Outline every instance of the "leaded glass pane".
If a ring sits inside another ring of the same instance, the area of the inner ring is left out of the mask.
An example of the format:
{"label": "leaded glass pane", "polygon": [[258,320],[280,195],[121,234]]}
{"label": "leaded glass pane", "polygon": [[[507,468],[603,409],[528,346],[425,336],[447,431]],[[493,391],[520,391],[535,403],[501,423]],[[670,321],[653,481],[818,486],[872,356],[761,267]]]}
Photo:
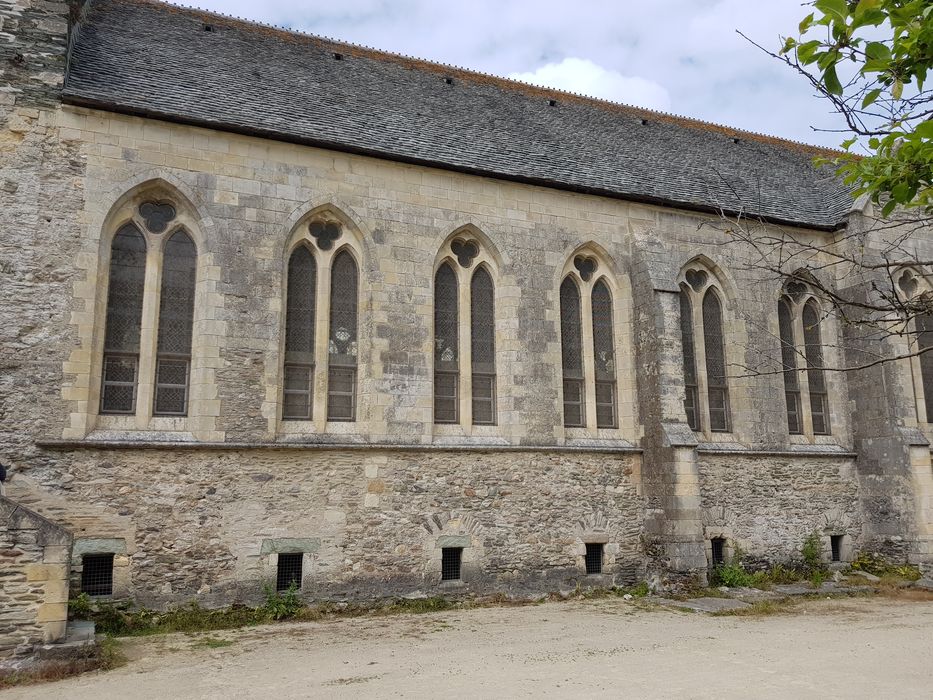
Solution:
{"label": "leaded glass pane", "polygon": [[139,353],[141,321],[145,278],[146,243],[141,233],[131,224],[122,228],[114,238],[111,248],[105,340],[104,348],[105,352]]}
{"label": "leaded glass pane", "polygon": [[800,396],[797,363],[796,345],[794,340],[793,321],[789,303],[786,299],[781,299],[778,304],[778,315],[781,347],[781,351],[786,403],[786,412],[789,434],[802,434],[802,427],[800,416]]}
{"label": "leaded glass pane", "polygon": [[146,243],[141,233],[132,225],[125,225],[117,234],[112,241],[109,275],[100,410],[104,413],[116,413],[129,414],[135,411],[142,310],[145,280]]}
{"label": "leaded glass pane", "polygon": [[917,317],[919,359],[926,411],[927,423],[933,423],[933,350],[926,351],[933,346],[933,315],[928,314]]}
{"label": "leaded glass pane", "polygon": [[434,423],[455,423],[459,421],[459,347],[458,284],[456,274],[449,264],[443,263],[435,275],[434,324]]}
{"label": "leaded glass pane", "polygon": [[569,275],[561,284],[560,291],[561,344],[564,397],[564,427],[579,427],[585,425],[582,354],[582,336],[580,294],[577,285]]}
{"label": "leaded glass pane", "polygon": [[306,364],[314,364],[314,347],[316,300],[316,264],[312,253],[304,246],[299,246],[292,254],[289,261],[287,287],[286,312],[285,361]]}
{"label": "leaded glass pane", "polygon": [[721,303],[713,290],[709,289],[704,296],[702,306],[704,330],[704,347],[706,355],[706,362],[710,423],[710,430],[718,432],[728,432],[729,426],[728,391],[726,377]]}
{"label": "leaded glass pane", "polygon": [[473,275],[471,283],[471,349],[472,379],[472,419],[474,424],[495,424],[495,336],[494,289],[492,280],[487,270],[481,267]]}
{"label": "leaded glass pane", "polygon": [[591,297],[592,303],[593,344],[595,361],[597,426],[601,428],[616,428],[614,341],[612,300],[610,291],[604,280],[600,279],[594,286]]}
{"label": "leaded glass pane", "polygon": [[693,430],[700,430],[698,403],[698,392],[692,312],[692,307],[688,292],[683,288],[680,293],[680,315],[682,347],[684,366],[685,399],[684,406],[688,424]]}
{"label": "leaded glass pane", "polygon": [[191,355],[197,253],[194,243],[184,231],[176,231],[168,241],[164,249],[162,279],[159,315],[158,352],[162,354]]}
{"label": "leaded glass pane", "polygon": [[329,349],[328,420],[355,421],[356,369],[358,350],[358,270],[355,261],[349,251],[343,250],[335,256],[332,266],[331,283]]}
{"label": "leaded glass pane", "polygon": [[312,416],[312,387],[313,367],[308,365],[285,364],[284,372],[283,418],[290,420],[310,420]]}
{"label": "leaded glass pane", "polygon": [[617,428],[616,393],[616,383],[612,381],[597,381],[595,385],[596,401],[597,425],[600,428]]}
{"label": "leaded glass pane", "polygon": [[187,407],[189,359],[185,358],[176,358],[158,357],[157,361],[154,415],[185,415]]}
{"label": "leaded glass pane", "polygon": [[819,309],[815,301],[811,298],[804,306],[802,316],[808,385],[809,389],[813,430],[815,434],[830,434],[830,427],[828,401],[823,364]]}

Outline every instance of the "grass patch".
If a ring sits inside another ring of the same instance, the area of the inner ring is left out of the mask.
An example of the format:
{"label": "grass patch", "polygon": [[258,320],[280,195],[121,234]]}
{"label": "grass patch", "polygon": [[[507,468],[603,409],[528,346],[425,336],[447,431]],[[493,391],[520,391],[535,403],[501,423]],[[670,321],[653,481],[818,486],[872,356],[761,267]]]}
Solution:
{"label": "grass patch", "polygon": [[713,616],[750,617],[762,617],[790,613],[796,605],[797,601],[785,598],[777,600],[766,600],[756,601],[746,608],[731,610],[726,610],[710,613]]}
{"label": "grass patch", "polygon": [[15,687],[61,680],[91,671],[102,670],[109,670],[120,667],[126,663],[126,657],[120,652],[119,642],[111,637],[107,637],[95,645],[90,647],[85,656],[64,661],[50,661],[45,663],[39,668],[22,672],[0,673],[0,690]]}
{"label": "grass patch", "polygon": [[197,641],[196,643],[192,645],[192,648],[205,648],[214,649],[223,648],[231,646],[235,643],[234,641],[222,639],[214,637],[207,637]]}
{"label": "grass patch", "polygon": [[896,578],[908,581],[915,581],[921,578],[921,573],[918,567],[910,564],[894,564],[881,555],[876,553],[862,552],[851,563],[849,568],[852,573],[864,572],[883,578]]}

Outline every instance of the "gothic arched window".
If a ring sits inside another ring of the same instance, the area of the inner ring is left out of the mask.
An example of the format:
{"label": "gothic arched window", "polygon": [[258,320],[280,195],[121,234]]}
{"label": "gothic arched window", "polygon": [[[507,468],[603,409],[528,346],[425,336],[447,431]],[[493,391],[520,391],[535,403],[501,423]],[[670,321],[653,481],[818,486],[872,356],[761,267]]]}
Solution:
{"label": "gothic arched window", "polygon": [[700,267],[691,267],[685,271],[680,287],[680,317],[684,370],[685,398],[684,408],[688,424],[693,430],[715,432],[730,432],[731,426],[721,293],[714,276],[707,270]]}
{"label": "gothic arched window", "polygon": [[283,419],[308,420],[312,418],[313,393],[315,323],[317,276],[317,266],[312,253],[306,246],[301,245],[294,250],[289,260],[288,269],[286,310]]}
{"label": "gothic arched window", "polygon": [[491,425],[496,423],[496,391],[494,288],[492,278],[484,267],[479,267],[473,275],[471,282],[471,301],[470,330],[472,374],[471,378],[472,400],[472,420],[475,425]]}
{"label": "gothic arched window", "polygon": [[445,262],[438,269],[435,276],[434,305],[434,423],[457,423],[459,419],[459,320],[458,305],[459,290],[457,276],[450,264]]}
{"label": "gothic arched window", "polygon": [[114,413],[131,414],[135,412],[138,377],[142,310],[144,298],[145,274],[147,246],[144,237],[134,225],[126,224],[114,237],[111,247],[100,408],[102,413]]}
{"label": "gothic arched window", "polygon": [[584,427],[586,418],[582,347],[581,300],[578,286],[572,277],[567,276],[560,286],[560,317],[563,387],[564,419],[564,427]]}
{"label": "gothic arched window", "polygon": [[164,248],[159,313],[156,372],[153,415],[187,415],[192,342],[197,258],[197,249],[189,235],[180,229],[171,235]]}
{"label": "gothic arched window", "polygon": [[828,397],[823,366],[823,351],[820,327],[820,313],[816,301],[811,298],[804,305],[802,314],[803,330],[808,386],[810,398],[811,416],[814,434],[821,435],[826,435],[830,433]]}
{"label": "gothic arched window", "polygon": [[683,351],[685,396],[684,406],[688,424],[692,430],[701,430],[700,415],[698,401],[698,381],[696,367],[695,347],[692,306],[689,293],[684,289],[680,290],[681,337]]}
{"label": "gothic arched window", "polygon": [[328,386],[327,419],[331,421],[354,421],[356,411],[356,386],[358,351],[358,271],[356,263],[350,251],[342,250],[334,258],[331,271],[330,321],[328,343]]}
{"label": "gothic arched window", "polygon": [[613,428],[617,427],[615,347],[613,328],[613,307],[611,293],[604,279],[599,279],[594,286],[591,297],[594,359],[595,367],[595,387],[597,428]]}
{"label": "gothic arched window", "polygon": [[797,346],[795,339],[793,314],[791,310],[791,301],[786,298],[781,298],[778,303],[778,315],[786,406],[786,412],[789,434],[802,434],[800,383],[798,375]]}

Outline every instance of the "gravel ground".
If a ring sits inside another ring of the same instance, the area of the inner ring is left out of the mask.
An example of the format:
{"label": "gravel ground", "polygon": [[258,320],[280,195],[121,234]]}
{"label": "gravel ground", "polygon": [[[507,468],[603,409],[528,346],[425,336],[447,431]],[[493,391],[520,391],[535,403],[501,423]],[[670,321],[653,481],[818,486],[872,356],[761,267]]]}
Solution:
{"label": "gravel ground", "polygon": [[[785,614],[762,617],[718,617],[660,609],[645,609],[615,598],[508,608],[488,608],[421,615],[400,615],[278,625],[198,635],[171,635],[125,640],[122,647],[130,663],[111,672],[89,674],[57,683],[12,689],[2,693],[3,700],[58,697],[72,700],[114,698],[355,698],[359,697],[490,698],[494,697],[761,698],[842,698],[933,697],[933,602],[880,599],[809,600]],[[233,643],[219,648],[217,639]]]}

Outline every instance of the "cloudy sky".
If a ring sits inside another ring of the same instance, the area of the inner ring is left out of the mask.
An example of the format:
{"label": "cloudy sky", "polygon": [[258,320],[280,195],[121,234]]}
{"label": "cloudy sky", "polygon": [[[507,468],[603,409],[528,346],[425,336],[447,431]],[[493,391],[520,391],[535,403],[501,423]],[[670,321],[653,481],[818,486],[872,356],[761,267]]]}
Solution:
{"label": "cloudy sky", "polygon": [[740,30],[763,46],[779,47],[779,36],[793,33],[800,19],[810,11],[798,0],[576,0],[473,0],[469,2],[422,0],[191,0],[184,4],[476,70],[807,142],[835,146],[845,137],[838,134],[814,131],[812,127],[835,128],[841,125],[801,78],[745,41],[735,30]]}

